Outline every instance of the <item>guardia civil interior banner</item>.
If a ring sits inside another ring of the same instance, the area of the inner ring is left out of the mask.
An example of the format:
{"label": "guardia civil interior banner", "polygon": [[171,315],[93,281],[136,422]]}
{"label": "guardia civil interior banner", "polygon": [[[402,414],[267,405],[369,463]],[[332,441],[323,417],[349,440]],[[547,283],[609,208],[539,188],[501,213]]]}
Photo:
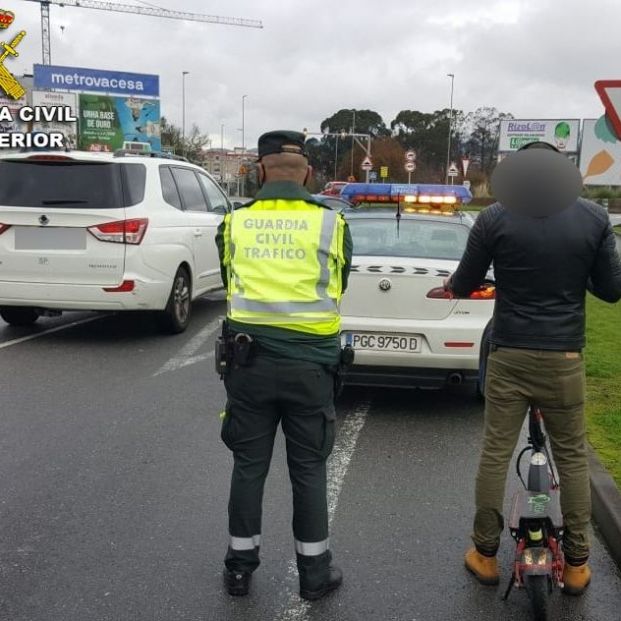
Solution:
{"label": "guardia civil interior banner", "polygon": [[160,109],[159,100],[134,97],[118,97],[103,95],[80,94],[79,135],[79,148],[88,151],[112,151],[126,147],[128,142],[148,143],[153,151],[161,151],[160,128]]}

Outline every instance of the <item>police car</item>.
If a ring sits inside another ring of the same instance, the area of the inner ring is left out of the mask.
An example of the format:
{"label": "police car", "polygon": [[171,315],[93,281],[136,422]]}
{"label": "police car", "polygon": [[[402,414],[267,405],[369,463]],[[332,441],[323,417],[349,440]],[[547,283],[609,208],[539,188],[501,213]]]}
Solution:
{"label": "police car", "polygon": [[348,384],[429,388],[466,383],[479,384],[479,353],[486,340],[484,336],[493,312],[495,289],[491,282],[482,286],[467,299],[457,299],[443,288],[443,281],[456,269],[465,248],[474,219],[459,208],[471,200],[471,193],[462,186],[439,185],[349,184],[341,196],[356,206],[344,212],[355,244],[349,287],[342,300],[342,342],[355,348],[355,361],[346,379]]}

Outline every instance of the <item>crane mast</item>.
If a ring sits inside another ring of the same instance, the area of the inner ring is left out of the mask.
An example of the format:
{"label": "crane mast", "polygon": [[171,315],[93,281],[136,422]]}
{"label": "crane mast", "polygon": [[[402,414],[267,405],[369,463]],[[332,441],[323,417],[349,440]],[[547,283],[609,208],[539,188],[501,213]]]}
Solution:
{"label": "crane mast", "polygon": [[51,65],[50,18],[50,5],[101,10],[112,12],[118,12],[186,21],[192,21],[222,25],[262,29],[263,25],[261,21],[257,20],[219,16],[164,9],[156,7],[140,6],[129,4],[108,2],[101,0],[25,0],[40,3],[41,11],[41,26],[43,57],[43,65]]}

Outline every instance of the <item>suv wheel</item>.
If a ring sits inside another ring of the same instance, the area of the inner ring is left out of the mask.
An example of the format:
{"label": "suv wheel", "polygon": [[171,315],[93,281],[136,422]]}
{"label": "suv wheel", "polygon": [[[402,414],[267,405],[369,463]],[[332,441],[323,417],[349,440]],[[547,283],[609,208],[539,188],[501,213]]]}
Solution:
{"label": "suv wheel", "polygon": [[3,307],[0,311],[0,315],[4,321],[13,326],[28,326],[34,324],[39,317],[38,311],[32,308],[24,307]]}
{"label": "suv wheel", "polygon": [[162,313],[163,327],[167,333],[177,334],[183,332],[189,324],[191,313],[191,283],[189,273],[184,267],[180,267],[175,275],[172,288],[166,308]]}

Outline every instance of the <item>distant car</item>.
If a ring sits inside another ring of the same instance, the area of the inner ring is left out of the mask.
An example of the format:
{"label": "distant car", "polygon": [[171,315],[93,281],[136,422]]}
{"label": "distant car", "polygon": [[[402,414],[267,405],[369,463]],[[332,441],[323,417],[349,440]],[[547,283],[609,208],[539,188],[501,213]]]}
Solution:
{"label": "distant car", "polygon": [[470,196],[452,186],[399,186],[387,184],[352,184],[343,195],[358,206],[345,212],[354,243],[354,257],[348,288],[342,300],[342,341],[355,349],[355,361],[346,378],[348,384],[428,388],[463,383],[479,384],[479,355],[487,346],[487,333],[494,306],[495,289],[492,284],[484,285],[467,299],[455,299],[443,288],[443,280],[455,271],[464,251],[474,219],[455,208]]}
{"label": "distant car", "polygon": [[352,207],[352,203],[339,196],[335,196],[319,194],[312,195],[316,200],[329,207],[330,209],[341,212]]}
{"label": "distant car", "polygon": [[31,325],[42,315],[68,310],[122,311],[141,310],[158,312],[167,330],[174,333],[184,331],[190,322],[192,300],[210,291],[221,288],[218,254],[214,239],[217,227],[232,205],[214,180],[203,169],[184,160],[163,154],[133,154],[124,151],[115,153],[59,152],[5,154],[0,158],[0,315],[9,325]]}
{"label": "distant car", "polygon": [[324,195],[339,196],[344,188],[347,184],[347,182],[333,181],[327,183],[321,193]]}

